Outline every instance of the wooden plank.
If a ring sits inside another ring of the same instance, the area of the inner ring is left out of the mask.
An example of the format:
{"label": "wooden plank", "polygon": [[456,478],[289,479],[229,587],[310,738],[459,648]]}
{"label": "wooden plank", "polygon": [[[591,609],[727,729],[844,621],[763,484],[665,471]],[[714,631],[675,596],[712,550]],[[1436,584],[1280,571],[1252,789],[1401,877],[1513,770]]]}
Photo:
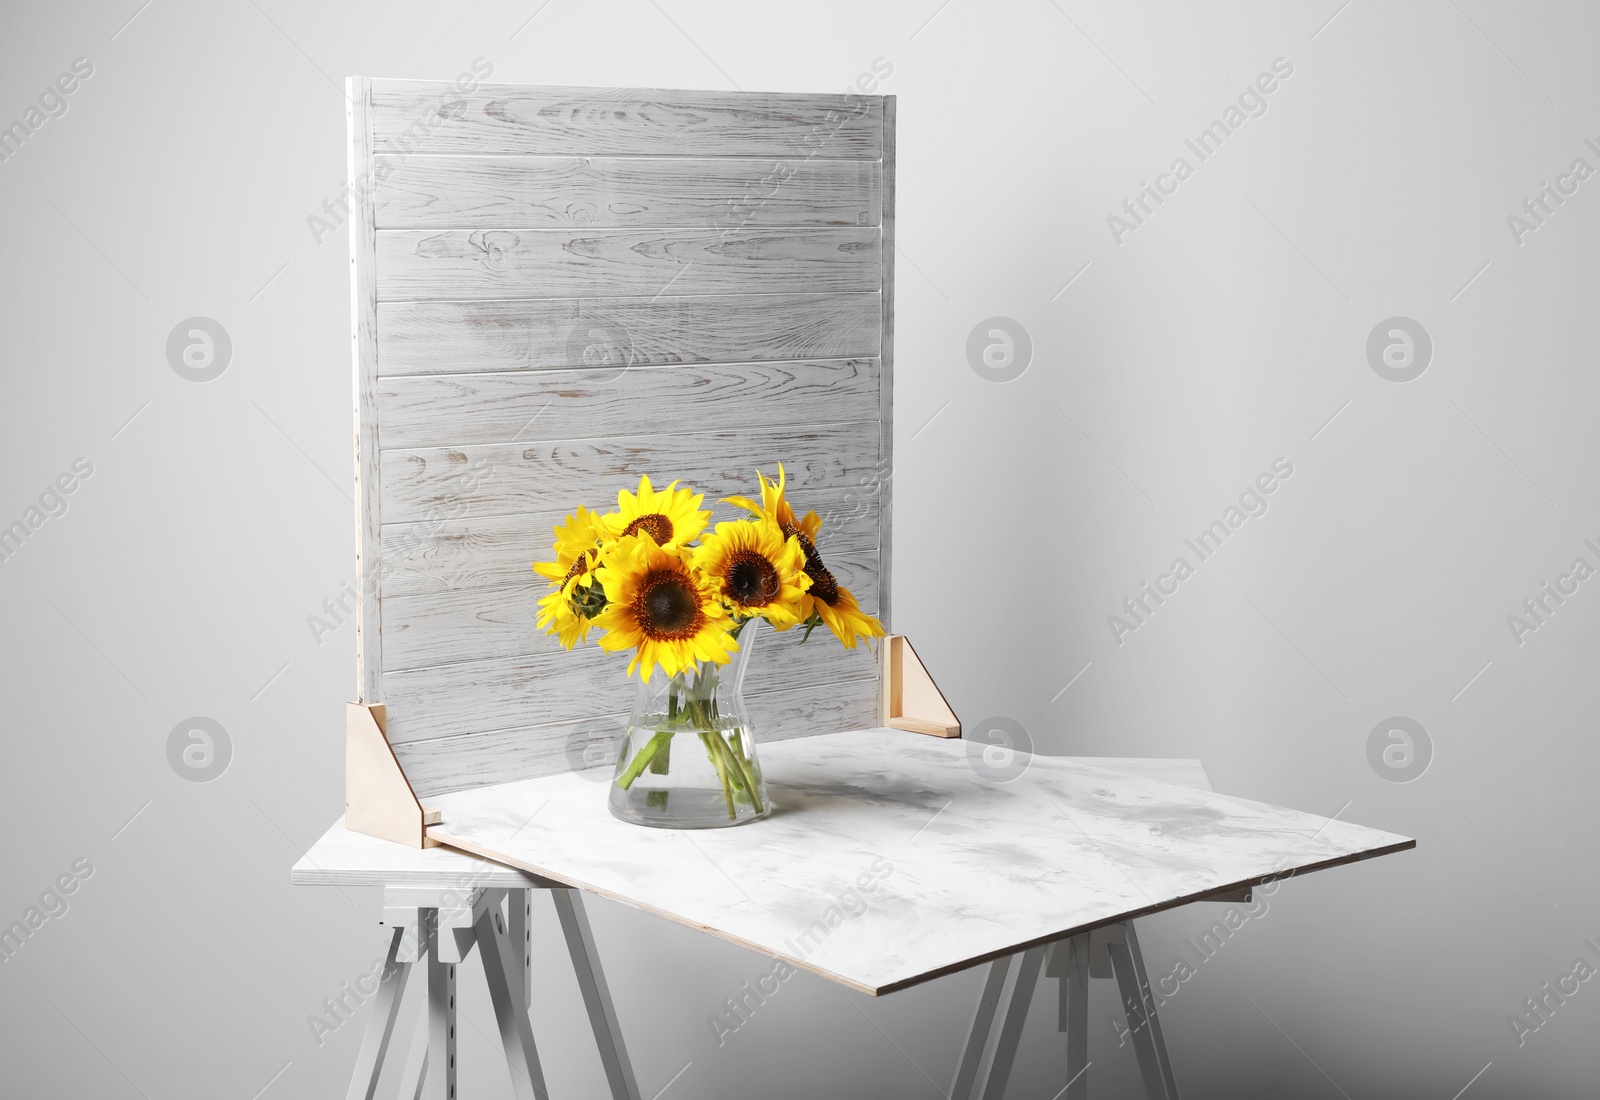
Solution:
{"label": "wooden plank", "polygon": [[534,371],[440,375],[383,379],[376,395],[385,448],[396,449],[676,432],[688,424],[737,424],[749,428],[791,425],[799,414],[812,424],[849,420],[876,406],[879,369],[877,360],[844,360],[588,370]]}
{"label": "wooden plank", "polygon": [[[382,665],[380,634],[380,586],[376,570],[380,551],[381,515],[379,481],[379,422],[376,400],[378,369],[375,234],[370,196],[357,192],[349,224],[352,301],[352,343],[355,419],[358,596],[356,637],[358,702],[379,703],[377,688]],[[354,76],[347,81],[348,169],[352,181],[371,163],[370,80]]]}
{"label": "wooden plank", "polygon": [[[758,739],[765,742],[783,741],[870,727],[877,703],[878,689],[876,677],[843,681],[818,681],[781,691],[759,692],[747,696],[747,705]],[[836,646],[836,642],[827,639],[826,644]]]}
{"label": "wooden plank", "polygon": [[511,85],[483,85],[465,96],[449,83],[405,80],[373,81],[374,144],[377,151],[395,158],[418,154],[543,154],[589,156],[609,154],[711,155],[804,158],[809,156],[878,159],[882,128],[880,99],[865,96]]}
{"label": "wooden plank", "polygon": [[710,499],[752,492],[755,470],[774,471],[782,461],[797,499],[815,488],[856,484],[877,466],[880,434],[876,420],[810,427],[765,429],[759,433],[734,430],[515,444],[484,444],[451,449],[385,450],[381,464],[383,513],[392,521],[455,519],[570,509],[582,501],[604,508],[619,487],[635,485],[644,474],[661,484],[678,477]]}
{"label": "wooden plank", "polygon": [[[531,561],[552,556],[553,525],[565,522],[566,511],[461,519],[438,519],[389,524],[382,529],[383,592],[386,599],[455,590],[513,586],[530,580]],[[879,531],[876,499],[851,489],[830,488],[790,495],[798,511],[816,510],[825,523],[818,545],[825,558],[876,548]],[[708,498],[704,505],[713,511],[712,524],[745,516],[744,511]],[[595,501],[605,511],[612,503]]]}
{"label": "wooden plank", "polygon": [[[626,679],[627,655],[605,653],[592,645],[567,652],[556,650],[509,658],[456,663],[384,673],[382,687],[389,711],[388,736],[393,745],[471,732],[546,724],[632,706],[633,685]],[[746,689],[750,695],[797,685],[852,679],[876,680],[875,658],[862,646],[847,651],[828,635],[815,635],[803,646],[796,631],[786,637],[769,633],[760,639],[747,676]],[[875,711],[864,723],[875,723]]]}
{"label": "wooden plank", "polygon": [[[386,671],[392,672],[467,661],[503,659],[542,653],[561,654],[560,642],[537,627],[538,602],[548,591],[547,582],[528,571],[528,582],[510,587],[439,592],[413,596],[386,596],[384,635]],[[852,555],[829,555],[826,562],[841,583],[855,594],[868,614],[875,613],[879,604],[878,557],[876,551]]]}
{"label": "wooden plank", "polygon": [[[890,396],[879,385],[889,311],[880,221],[891,224],[892,125],[879,98],[483,86],[466,95],[453,85],[378,80],[358,105],[372,108],[364,147],[352,125],[351,178],[377,180],[376,190],[356,189],[357,226],[364,199],[367,285],[372,334],[365,361],[371,406],[360,410],[366,471],[362,563],[388,604],[370,599],[366,617],[373,698],[387,701],[396,754],[409,768],[467,783],[484,772],[480,743],[505,774],[568,748],[552,717],[591,722],[596,698],[629,700],[620,658],[550,652],[531,626],[539,585],[528,562],[547,555],[551,526],[580,501],[604,508],[642,473],[687,479],[710,498],[753,491],[753,468],[789,467],[792,499],[825,515],[823,553],[869,609],[884,609],[887,564],[872,561],[886,534]],[[876,721],[877,679],[871,656],[818,637],[795,662],[757,657],[749,698],[767,737],[860,727]],[[383,653],[382,613],[396,615]]]}
{"label": "wooden plank", "polygon": [[878,161],[814,159],[793,162],[762,158],[704,157],[517,157],[475,156],[412,156],[376,185],[375,208],[378,228],[483,227],[711,227],[720,231],[755,226],[872,226],[881,221],[881,166]]}
{"label": "wooden plank", "polygon": [[[872,487],[878,495],[881,530],[879,542],[885,576],[892,565],[892,554],[893,406],[895,233],[896,97],[888,96],[882,99],[883,203],[883,227],[880,346],[879,355],[881,370],[879,393],[880,421],[882,427],[880,464]],[[887,631],[893,632],[890,595],[886,585],[880,617]]]}
{"label": "wooden plank", "polygon": [[[593,715],[563,721],[491,731],[456,734],[396,744],[396,755],[424,799],[458,790],[600,766],[609,769],[614,762],[616,746],[625,729],[626,711]],[[628,706],[632,701],[624,693],[598,701],[615,706]],[[600,774],[596,786],[610,777]]]}
{"label": "wooden plank", "polygon": [[378,300],[667,296],[718,293],[874,292],[880,285],[879,229],[871,227],[718,231],[699,229],[515,229],[379,230],[376,238]]}
{"label": "wooden plank", "polygon": [[838,294],[671,296],[637,298],[381,303],[378,307],[379,366],[383,376],[577,367],[874,357],[879,353],[880,296],[875,287],[870,293]]}
{"label": "wooden plank", "polygon": [[[449,792],[578,770],[602,761],[596,786],[606,781],[626,720],[626,712],[541,725],[440,737],[395,745],[396,753],[422,798],[432,798]],[[876,703],[876,681],[866,680],[809,684],[803,687],[746,695],[758,744],[870,726]]]}

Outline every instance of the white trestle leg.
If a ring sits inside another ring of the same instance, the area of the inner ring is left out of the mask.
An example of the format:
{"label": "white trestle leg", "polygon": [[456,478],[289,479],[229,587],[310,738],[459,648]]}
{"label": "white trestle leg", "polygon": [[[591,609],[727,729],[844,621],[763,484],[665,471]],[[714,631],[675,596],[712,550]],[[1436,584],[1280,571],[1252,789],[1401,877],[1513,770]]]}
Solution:
{"label": "white trestle leg", "polygon": [[548,1092],[535,1046],[523,991],[525,987],[524,955],[520,945],[511,945],[503,924],[497,927],[499,908],[496,903],[483,909],[474,928],[514,1092],[519,1100],[548,1100]]}
{"label": "white trestle leg", "polygon": [[[456,994],[455,965],[441,957],[441,938],[450,939],[449,934],[437,927],[436,917],[428,920],[430,931],[427,959],[428,987],[427,1017],[428,1023],[428,1067],[423,1094],[429,1100],[456,1100]],[[434,914],[427,914],[425,919],[432,918]]]}
{"label": "white trestle leg", "polygon": [[[382,923],[391,933],[384,972],[365,1031],[346,1100],[375,1100],[386,1057],[397,1044],[391,1044],[408,978],[414,965],[426,970],[425,1000],[399,1081],[400,1100],[457,1100],[457,965],[467,960],[476,946],[483,967],[514,1091],[518,1100],[549,1100],[529,1016],[532,999],[531,948],[531,889],[508,888],[458,888],[407,885],[386,887]],[[607,1079],[612,1100],[642,1100],[579,891],[550,885],[550,889]]]}
{"label": "white trestle leg", "polygon": [[974,1100],[978,1093],[979,1083],[979,1072],[1013,957],[1008,955],[989,964],[988,971],[972,1021],[950,1094],[951,1100]]}
{"label": "white trestle leg", "polygon": [[1178,1100],[1178,1091],[1156,1012],[1155,1002],[1132,921],[1120,925],[1121,936],[1110,937],[1107,947],[1126,1012],[1147,1096],[1152,1100]]}
{"label": "white trestle leg", "polygon": [[532,890],[507,890],[505,900],[505,931],[513,954],[521,957],[520,967],[515,967],[521,990],[520,995],[524,1008],[532,1008],[531,957],[531,916]]}
{"label": "white trestle leg", "polygon": [[428,1015],[425,1009],[419,1016],[412,1044],[408,1052],[397,1094],[399,1100],[421,1100],[426,1079],[428,1063]]}
{"label": "white trestle leg", "polygon": [[983,1100],[1003,1100],[1006,1088],[1019,1046],[1028,1011],[1044,961],[1047,946],[1040,946],[1023,951],[1018,961],[1016,977],[1004,1018],[983,1094]]}
{"label": "white trestle leg", "polygon": [[1064,1100],[1088,1100],[1088,1004],[1090,936],[1086,933],[1052,943],[1046,974],[1058,980],[1058,1031],[1067,1035],[1067,1083],[1060,1095]]}
{"label": "white trestle leg", "polygon": [[372,1005],[347,1096],[348,1100],[372,1100],[378,1086],[380,1074],[398,1016],[403,994],[411,968],[410,963],[399,961],[405,929],[394,927],[380,984]]}
{"label": "white trestle leg", "polygon": [[624,1042],[614,1006],[579,892],[575,890],[555,889],[550,891],[558,915],[606,1074],[613,1100],[640,1100],[640,1092]]}
{"label": "white trestle leg", "polygon": [[1154,999],[1131,920],[1094,930],[991,962],[948,1097],[954,1100],[1003,1100],[1040,972],[1059,981],[1058,1029],[1067,1036],[1067,1080],[1053,1100],[1088,1100],[1088,1001],[1090,978],[1117,978],[1147,1095],[1152,1100],[1178,1100],[1178,1091],[1155,1010]]}

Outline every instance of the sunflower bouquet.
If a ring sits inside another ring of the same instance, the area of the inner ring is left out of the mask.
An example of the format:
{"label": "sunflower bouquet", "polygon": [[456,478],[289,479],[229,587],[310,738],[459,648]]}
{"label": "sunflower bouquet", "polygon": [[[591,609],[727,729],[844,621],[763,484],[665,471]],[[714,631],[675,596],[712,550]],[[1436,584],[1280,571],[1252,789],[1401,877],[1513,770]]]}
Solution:
{"label": "sunflower bouquet", "polygon": [[[598,629],[598,647],[611,652],[632,651],[627,673],[641,685],[612,783],[611,807],[618,816],[644,823],[681,827],[707,824],[708,801],[717,802],[717,825],[764,817],[769,808],[742,704],[742,676],[758,620],[780,633],[802,627],[805,641],[818,626],[826,627],[847,649],[885,632],[824,564],[816,544],[823,523],[813,511],[798,519],[786,496],[786,476],[781,464],[776,481],[757,473],[761,500],[733,496],[724,500],[750,515],[710,527],[711,511],[700,508],[704,497],[675,481],[659,491],[643,476],[636,492],[619,491],[617,510],[602,515],[581,506],[555,529],[554,561],[534,563],[533,569],[551,582],[536,621],[570,650]],[[696,735],[705,747],[700,798],[694,794],[696,775],[672,783],[672,744],[679,735]],[[730,692],[720,691],[728,662],[735,662]]]}

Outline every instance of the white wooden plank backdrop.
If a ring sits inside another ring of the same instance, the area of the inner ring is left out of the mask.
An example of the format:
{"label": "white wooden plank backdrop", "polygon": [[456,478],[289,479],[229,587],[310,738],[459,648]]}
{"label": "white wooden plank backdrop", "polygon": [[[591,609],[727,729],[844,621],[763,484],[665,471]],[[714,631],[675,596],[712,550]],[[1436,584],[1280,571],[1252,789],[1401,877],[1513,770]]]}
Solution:
{"label": "white wooden plank backdrop", "polygon": [[[659,483],[681,477],[708,497],[755,493],[754,470],[787,465],[793,500],[828,519],[819,548],[866,608],[888,618],[888,469],[891,445],[893,100],[878,97],[492,86],[463,97],[441,83],[356,79],[351,82],[351,179],[368,178],[352,216],[361,577],[359,699],[388,705],[388,733],[419,795],[567,771],[586,745],[616,737],[630,696],[622,660],[591,648],[568,655],[533,627],[541,584],[529,563],[550,553],[551,527],[580,502],[604,511],[645,472]],[[763,739],[860,728],[877,722],[878,668],[870,655],[817,636],[806,646],[766,631],[748,677],[749,700]]]}

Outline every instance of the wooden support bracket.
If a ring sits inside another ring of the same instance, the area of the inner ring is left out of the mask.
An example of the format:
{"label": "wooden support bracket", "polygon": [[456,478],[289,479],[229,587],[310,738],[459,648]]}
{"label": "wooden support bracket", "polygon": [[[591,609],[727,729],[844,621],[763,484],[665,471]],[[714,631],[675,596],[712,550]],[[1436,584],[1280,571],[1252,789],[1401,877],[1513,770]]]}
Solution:
{"label": "wooden support bracket", "polygon": [[386,733],[386,708],[381,704],[348,703],[346,709],[346,805],[345,824],[348,829],[416,848],[436,846],[425,837],[425,826],[439,822],[439,811],[423,809],[388,741]]}
{"label": "wooden support bracket", "polygon": [[962,734],[960,721],[920,660],[906,637],[900,634],[885,638],[881,647],[883,667],[882,724],[888,727],[940,737],[959,738]]}

